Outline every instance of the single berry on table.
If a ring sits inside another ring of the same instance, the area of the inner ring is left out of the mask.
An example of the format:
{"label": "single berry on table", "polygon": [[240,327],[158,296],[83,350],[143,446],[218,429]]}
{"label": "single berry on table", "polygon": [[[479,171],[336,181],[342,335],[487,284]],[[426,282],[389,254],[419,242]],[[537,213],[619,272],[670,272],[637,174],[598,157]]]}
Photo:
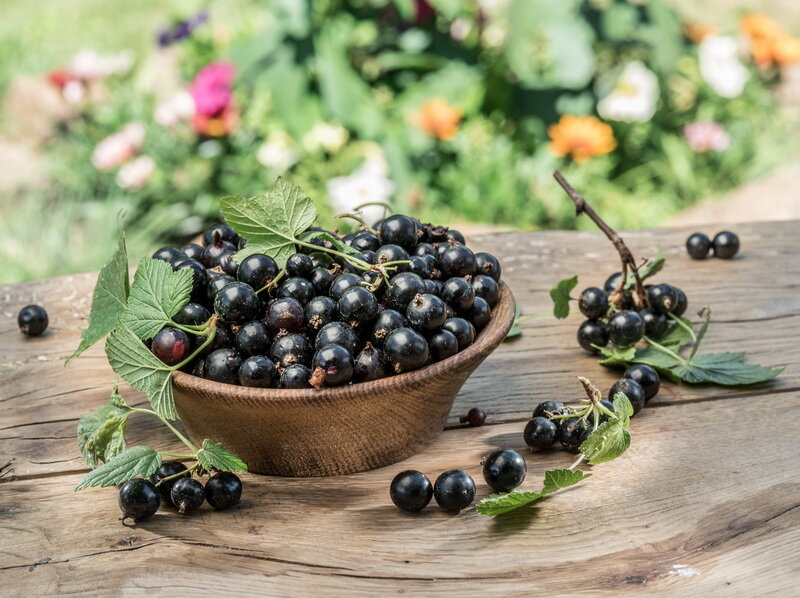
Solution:
{"label": "single berry on table", "polygon": [[608,293],[603,290],[596,287],[589,287],[583,291],[579,297],[578,305],[581,313],[590,320],[595,320],[603,316],[607,313],[609,305]]}
{"label": "single berry on table", "polygon": [[387,376],[387,367],[381,350],[374,347],[369,341],[362,350],[356,357],[354,361],[354,371],[353,378],[355,382],[364,382],[379,379]]}
{"label": "single berry on table", "polygon": [[290,333],[283,335],[278,335],[274,340],[271,346],[269,354],[270,358],[280,367],[284,368],[299,363],[305,365],[309,365],[313,351],[311,345],[304,335],[297,333]]}
{"label": "single berry on table", "polygon": [[715,257],[725,259],[731,259],[738,253],[740,246],[740,242],[738,236],[734,233],[730,231],[723,231],[716,234],[712,241],[713,248]]}
{"label": "single berry on table", "polygon": [[497,449],[485,457],[483,464],[483,477],[492,490],[499,493],[512,491],[522,483],[526,476],[527,466],[524,457],[516,451],[511,449]]}
{"label": "single berry on table", "polygon": [[235,336],[235,345],[240,354],[244,356],[261,355],[265,355],[271,346],[272,338],[266,325],[260,321],[252,321],[240,326]]}
{"label": "single berry on table", "polygon": [[409,304],[406,311],[406,316],[411,326],[415,329],[423,331],[431,331],[440,328],[445,322],[446,318],[445,303],[438,296],[427,294],[417,294]]}
{"label": "single berry on table", "polygon": [[686,248],[689,255],[692,259],[699,260],[705,259],[708,255],[711,248],[711,241],[707,235],[698,232],[689,236],[686,241]]}
{"label": "single berry on table", "polygon": [[170,496],[171,502],[178,510],[182,514],[192,512],[201,506],[205,498],[205,491],[201,482],[192,478],[181,478],[176,481],[171,490]]}
{"label": "single berry on table", "polygon": [[337,302],[337,307],[340,318],[344,321],[354,325],[366,323],[374,319],[379,310],[378,302],[374,294],[366,288],[362,286],[354,286],[344,291]]}
{"label": "single berry on table", "polygon": [[261,302],[251,286],[240,282],[233,282],[222,288],[217,294],[214,301],[214,310],[222,321],[233,324],[239,324],[256,319],[261,309]]}
{"label": "single berry on table", "polygon": [[484,410],[479,408],[474,407],[469,410],[465,416],[461,416],[459,420],[461,423],[465,423],[472,427],[479,427],[484,424],[487,416]]}
{"label": "single berry on table", "polygon": [[623,378],[613,384],[609,392],[608,398],[613,404],[614,395],[621,393],[627,397],[633,408],[633,415],[636,415],[644,406],[646,399],[646,395],[644,389],[635,379],[627,378]]}
{"label": "single berry on table", "polygon": [[272,361],[263,355],[257,355],[246,358],[239,369],[238,376],[240,384],[245,387],[270,388],[275,387],[279,377],[278,370]]}
{"label": "single berry on table", "polygon": [[644,391],[645,395],[645,400],[648,400],[657,394],[660,388],[660,377],[657,371],[651,366],[643,364],[633,364],[624,372],[623,377],[638,382]]}
{"label": "single berry on table", "polygon": [[470,506],[474,499],[476,493],[476,489],[474,481],[471,476],[462,470],[448,470],[439,475],[434,484],[434,496],[437,503],[444,510],[451,513],[456,513]]}
{"label": "single berry on table", "polygon": [[265,322],[269,329],[275,333],[283,330],[289,332],[294,332],[302,329],[305,323],[305,313],[303,307],[296,299],[289,298],[276,299],[269,303],[266,311]]}
{"label": "single berry on table", "polygon": [[235,350],[224,348],[212,352],[206,359],[205,371],[207,378],[213,381],[230,384],[239,384],[238,373],[242,363],[241,357]]}
{"label": "single berry on table", "polygon": [[637,312],[631,311],[622,311],[615,314],[609,319],[608,326],[608,332],[610,341],[615,345],[619,347],[627,347],[633,345],[641,339],[644,333],[644,323],[641,317]]}
{"label": "single berry on table", "polygon": [[205,497],[207,502],[214,508],[218,510],[223,510],[234,506],[238,504],[240,500],[242,492],[242,483],[238,476],[230,472],[219,472],[210,478],[205,486]]}
{"label": "single berry on table", "polygon": [[311,388],[310,379],[311,375],[311,371],[308,367],[301,364],[295,364],[284,369],[280,376],[279,384],[281,388],[290,389],[304,389]]}
{"label": "single berry on table", "polygon": [[352,326],[346,323],[340,322],[333,322],[322,327],[317,334],[315,341],[315,349],[319,350],[328,345],[334,344],[342,346],[349,351],[351,355],[357,352],[359,341],[358,337]]}
{"label": "single berry on table", "polygon": [[450,331],[445,329],[440,329],[435,332],[429,337],[428,342],[430,353],[433,360],[437,362],[456,354],[459,350],[459,345],[458,340],[454,334]]}
{"label": "single berry on table", "polygon": [[350,381],[353,376],[354,365],[351,353],[342,345],[330,344],[315,352],[311,366],[312,374],[310,382],[314,386],[318,388],[322,386],[340,386]]}
{"label": "single berry on table", "polygon": [[[171,490],[175,482],[182,477],[191,477],[187,468],[183,463],[176,461],[164,461],[158,468],[155,473],[152,474],[149,479],[155,486],[165,503],[169,503]],[[165,478],[172,478],[167,480],[162,482]]]}
{"label": "single berry on table", "polygon": [[159,493],[153,483],[146,479],[140,478],[136,478],[124,483],[120,489],[118,497],[118,503],[123,515],[122,520],[128,519],[132,519],[136,522],[145,520],[153,516],[158,509],[161,503],[161,498]]}
{"label": "single berry on table", "polygon": [[393,503],[400,509],[407,512],[414,513],[418,512],[428,505],[433,495],[433,487],[429,479],[423,473],[413,470],[407,470],[397,474],[392,481],[390,487],[390,497]]}
{"label": "single berry on table", "polygon": [[600,351],[595,347],[605,347],[609,341],[609,335],[608,326],[600,322],[596,322],[591,320],[586,320],[578,327],[577,336],[578,343],[582,349],[591,353],[597,353]]}
{"label": "single berry on table", "polygon": [[38,305],[28,305],[19,312],[17,320],[20,331],[25,335],[33,337],[41,335],[47,328],[49,322],[48,315],[45,309]]}
{"label": "single berry on table", "polygon": [[534,417],[527,423],[523,433],[523,437],[526,444],[533,450],[546,450],[552,447],[556,439],[558,431],[558,426],[552,421],[545,417]]}
{"label": "single berry on table", "polygon": [[161,361],[168,366],[176,365],[188,357],[192,349],[192,340],[187,333],[179,329],[170,327],[165,327],[158,332],[152,340],[151,349],[152,353]]}
{"label": "single berry on table", "polygon": [[253,288],[257,290],[262,289],[276,277],[279,271],[277,264],[272,257],[261,254],[253,254],[244,259],[238,267],[237,274],[238,281],[248,284]]}
{"label": "single berry on table", "polygon": [[383,347],[385,358],[391,369],[396,373],[401,373],[417,369],[425,365],[429,356],[429,348],[426,340],[421,334],[410,328],[398,328],[391,332],[386,339]]}

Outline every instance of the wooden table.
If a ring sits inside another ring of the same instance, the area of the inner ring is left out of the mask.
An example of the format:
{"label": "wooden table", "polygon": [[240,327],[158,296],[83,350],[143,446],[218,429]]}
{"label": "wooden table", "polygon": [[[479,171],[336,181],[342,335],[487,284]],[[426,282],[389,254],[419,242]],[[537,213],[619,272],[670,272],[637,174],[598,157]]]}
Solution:
{"label": "wooden table", "polygon": [[[579,315],[560,321],[548,317],[524,323],[524,336],[501,346],[470,379],[456,401],[447,430],[420,455],[381,470],[335,478],[285,479],[244,475],[245,493],[239,509],[216,513],[205,507],[187,518],[165,510],[133,529],[120,524],[114,489],[71,490],[86,471],[74,440],[77,418],[106,401],[113,377],[99,346],[64,369],[63,360],[77,344],[95,276],[86,274],[0,287],[0,466],[8,462],[0,486],[0,593],[4,595],[102,594],[239,595],[358,595],[455,592],[471,596],[541,592],[545,595],[606,594],[796,596],[800,572],[800,484],[797,473],[800,439],[800,222],[738,225],[744,249],[738,260],[690,261],[682,247],[689,230],[638,231],[623,235],[637,256],[651,255],[662,244],[668,263],[661,277],[688,292],[691,313],[710,303],[716,314],[705,351],[747,350],[753,362],[787,368],[775,383],[742,389],[664,385],[661,392],[632,423],[633,447],[619,460],[594,468],[593,478],[501,520],[488,519],[471,510],[450,517],[433,504],[416,517],[399,512],[388,500],[389,480],[402,469],[415,467],[433,477],[450,468],[465,468],[477,480],[479,498],[489,494],[480,474],[480,457],[494,447],[524,448],[522,430],[534,405],[545,399],[572,400],[582,396],[576,376],[585,374],[606,390],[619,375],[578,350],[574,337]],[[537,232],[480,237],[471,243],[502,258],[505,277],[527,313],[550,311],[549,288],[558,280],[577,271],[581,287],[601,284],[617,265],[611,244],[595,232]],[[17,309],[30,302],[42,303],[52,316],[50,333],[28,341],[16,331]],[[145,419],[132,419],[128,440],[162,449],[176,446],[165,431]],[[545,455],[528,454],[529,475],[524,487],[538,488],[544,469],[570,464],[573,455],[557,450]],[[482,406],[490,416],[484,428],[463,428],[456,420],[472,406]],[[140,405],[144,397],[128,390],[125,396]]]}

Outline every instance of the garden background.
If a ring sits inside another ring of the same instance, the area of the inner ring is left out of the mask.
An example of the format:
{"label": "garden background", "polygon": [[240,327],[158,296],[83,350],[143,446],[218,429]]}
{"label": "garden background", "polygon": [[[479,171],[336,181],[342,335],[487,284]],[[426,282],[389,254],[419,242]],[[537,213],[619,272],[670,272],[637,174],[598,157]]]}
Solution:
{"label": "garden background", "polygon": [[[0,11],[0,230],[0,284],[98,268],[115,246],[120,212],[125,213],[132,255],[145,254],[166,243],[182,243],[215,219],[219,196],[265,192],[280,174],[302,186],[315,200],[326,224],[366,203],[386,204],[430,222],[458,223],[459,228],[570,228],[579,224],[550,173],[562,168],[614,227],[662,226],[698,204],[774,172],[791,172],[779,186],[797,190],[798,124],[800,49],[800,5],[793,1],[581,0],[238,0],[224,2],[129,0],[116,2],[39,0],[35,9],[21,0],[5,0]],[[759,215],[769,219],[772,193],[767,190]],[[361,209],[367,218],[377,218],[384,209],[373,204]]]}

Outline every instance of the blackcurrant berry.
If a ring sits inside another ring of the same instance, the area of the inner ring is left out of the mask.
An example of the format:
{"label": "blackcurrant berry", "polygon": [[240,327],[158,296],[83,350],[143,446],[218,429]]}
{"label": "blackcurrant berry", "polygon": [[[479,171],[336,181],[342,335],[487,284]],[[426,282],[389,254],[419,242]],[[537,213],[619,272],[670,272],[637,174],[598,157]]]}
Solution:
{"label": "blackcurrant berry", "polygon": [[456,338],[458,342],[458,351],[462,351],[472,344],[475,339],[475,330],[471,324],[465,319],[457,317],[448,318],[442,325],[442,328],[452,333]]}
{"label": "blackcurrant berry", "polygon": [[465,423],[472,427],[478,427],[482,426],[485,422],[487,416],[486,412],[482,409],[478,408],[471,408],[466,415],[460,417],[460,423]]}
{"label": "blackcurrant berry", "polygon": [[345,273],[339,275],[334,278],[329,290],[329,294],[334,300],[338,301],[347,289],[361,286],[362,278],[354,273]]}
{"label": "blackcurrant berry", "polygon": [[297,253],[290,256],[287,260],[285,268],[290,277],[309,278],[314,268],[311,258],[304,254],[300,253]]}
{"label": "blackcurrant berry", "polygon": [[453,333],[445,329],[441,329],[432,334],[428,341],[430,353],[434,361],[440,361],[458,353],[459,349],[458,339]]}
{"label": "blackcurrant berry", "polygon": [[470,506],[474,499],[476,493],[476,489],[474,481],[467,473],[462,470],[448,470],[439,475],[434,484],[434,496],[437,503],[444,510],[451,513],[456,513]]}
{"label": "blackcurrant berry", "polygon": [[442,285],[441,298],[455,309],[461,311],[469,310],[472,306],[476,295],[476,292],[472,285],[463,278],[455,277],[445,281]]}
{"label": "blackcurrant berry", "polygon": [[[200,354],[203,356],[207,356],[216,350],[233,346],[236,338],[226,325],[221,323],[217,323],[216,332],[213,339],[210,344],[203,349]],[[208,337],[204,336],[200,336],[196,341],[198,345],[202,345]]]}
{"label": "blackcurrant berry", "polygon": [[406,316],[411,326],[417,330],[426,331],[431,331],[439,328],[444,324],[446,319],[445,304],[440,298],[434,295],[424,294],[417,294],[409,304],[406,311]]}
{"label": "blackcurrant berry", "polygon": [[[408,261],[410,256],[406,250],[398,245],[392,244],[386,244],[388,245],[383,245],[376,250],[376,264],[382,264],[400,261]],[[394,267],[396,268],[395,272],[404,272],[407,268],[407,264],[396,264]]]}
{"label": "blackcurrant berry", "polygon": [[578,305],[581,313],[590,320],[595,320],[607,314],[609,304],[608,295],[604,290],[595,287],[591,287],[584,290],[579,297]]}
{"label": "blackcurrant berry", "polygon": [[623,375],[623,378],[631,379],[639,383],[645,393],[645,400],[648,400],[657,394],[660,388],[660,377],[657,371],[649,365],[641,364],[633,364],[627,368]]}
{"label": "blackcurrant berry", "polygon": [[665,314],[655,313],[648,309],[642,309],[639,313],[644,323],[644,334],[650,338],[657,340],[661,338],[668,331],[670,322],[668,317]]}
{"label": "blackcurrant berry", "polygon": [[610,295],[616,291],[619,287],[620,282],[622,274],[621,272],[616,272],[607,278],[607,280],[605,281],[603,289],[605,290],[608,295]]}
{"label": "blackcurrant berry", "polygon": [[222,240],[218,240],[206,246],[200,260],[205,267],[210,269],[221,265],[220,260],[222,257],[230,255],[237,251],[236,246],[229,242]]}
{"label": "blackcurrant berry", "polygon": [[252,321],[241,326],[236,333],[235,338],[235,342],[236,348],[242,356],[260,355],[264,355],[268,352],[272,339],[266,325],[259,321]]}
{"label": "blackcurrant berry", "polygon": [[430,481],[423,473],[413,470],[406,470],[397,474],[392,481],[390,487],[390,497],[395,506],[404,511],[414,513],[418,512],[428,505],[433,495],[433,487]]}
{"label": "blackcurrant berry", "polygon": [[311,276],[309,280],[314,287],[316,295],[324,296],[329,294],[334,277],[327,269],[321,268],[315,268],[312,272]]}
{"label": "blackcurrant berry", "polygon": [[326,269],[330,269],[334,266],[334,262],[333,257],[326,253],[322,252],[314,252],[309,254],[309,256],[312,260],[312,264],[315,269],[320,268]]}
{"label": "blackcurrant berry", "polygon": [[432,274],[432,271],[428,261],[418,256],[412,256],[409,258],[410,262],[407,266],[407,271],[417,274],[424,280],[431,278]]}
{"label": "blackcurrant berry", "polygon": [[700,233],[694,233],[687,238],[686,243],[686,248],[689,255],[692,259],[699,260],[705,259],[708,255],[711,247],[711,242],[707,235]]}
{"label": "blackcurrant berry", "polygon": [[206,364],[205,369],[207,378],[214,381],[230,384],[239,384],[238,373],[242,363],[241,357],[235,350],[224,348],[212,352],[206,359]]}
{"label": "blackcurrant berry", "polygon": [[409,272],[403,272],[392,277],[389,282],[389,287],[386,292],[386,299],[388,306],[405,314],[407,306],[417,294],[425,293],[425,285],[422,279],[419,275]]}
{"label": "blackcurrant berry", "polygon": [[448,228],[443,226],[438,225],[428,224],[423,227],[424,231],[424,241],[431,243],[442,243],[448,241]]}
{"label": "blackcurrant berry", "polygon": [[375,252],[381,245],[380,239],[374,233],[367,231],[363,231],[356,234],[349,242],[350,246],[362,252],[369,251]]}
{"label": "blackcurrant berry", "polygon": [[644,323],[641,317],[637,312],[631,311],[622,311],[615,314],[609,319],[608,326],[608,332],[609,338],[613,344],[619,347],[627,347],[633,345],[641,339],[644,333]]}
{"label": "blackcurrant berry", "polygon": [[374,319],[379,310],[378,302],[374,294],[366,288],[362,286],[354,286],[344,291],[341,295],[337,303],[338,312],[341,319],[354,325],[366,323]]}
{"label": "blackcurrant berry", "polygon": [[394,330],[398,328],[407,327],[408,323],[404,315],[397,311],[392,309],[386,309],[379,312],[374,322],[370,336],[370,342],[377,347],[382,347],[387,336]]}
{"label": "blackcurrant berry", "polygon": [[679,317],[684,314],[688,306],[688,299],[684,291],[677,287],[674,288],[678,296],[677,304],[676,305],[672,312],[675,316]]}
{"label": "blackcurrant berry", "polygon": [[249,357],[245,359],[239,369],[238,376],[241,385],[247,387],[270,388],[276,386],[279,376],[278,371],[273,362],[263,355],[259,355]]}
{"label": "blackcurrant berry", "polygon": [[287,389],[302,389],[311,388],[310,380],[311,372],[309,368],[301,364],[295,364],[284,369],[280,377],[280,387]]}
{"label": "blackcurrant berry", "polygon": [[546,450],[552,447],[555,441],[558,431],[558,426],[552,421],[544,417],[533,417],[527,424],[524,430],[523,435],[525,443],[533,450]]}
{"label": "blackcurrant berry", "polygon": [[329,344],[316,352],[313,357],[311,369],[312,369],[311,384],[317,388],[323,386],[340,386],[350,381],[353,376],[353,361],[351,353],[344,346],[333,344]]}
{"label": "blackcurrant berry", "polygon": [[636,380],[628,378],[623,378],[613,384],[608,395],[608,400],[613,402],[614,395],[618,393],[623,393],[629,400],[633,408],[633,415],[636,415],[644,406],[646,399],[645,391],[641,385]]}
{"label": "blackcurrant berry", "polygon": [[205,496],[206,500],[214,509],[221,510],[229,508],[238,504],[240,500],[242,492],[242,483],[238,476],[230,472],[219,472],[210,478],[205,486]]}
{"label": "blackcurrant berry", "polygon": [[152,341],[151,350],[156,357],[165,364],[169,366],[176,365],[188,357],[192,349],[192,341],[188,335],[182,330],[170,327],[165,327],[155,335]]}
{"label": "blackcurrant berry", "polygon": [[392,215],[384,220],[379,230],[379,236],[382,245],[392,244],[400,246],[406,249],[412,249],[417,243],[419,238],[417,225],[414,219],[403,215]]}
{"label": "blackcurrant berry", "polygon": [[597,353],[599,352],[595,345],[598,347],[605,347],[609,341],[609,336],[608,327],[603,323],[590,320],[586,320],[579,327],[577,333],[577,340],[581,348],[590,353]]}
{"label": "blackcurrant berry", "polygon": [[360,255],[361,255],[364,261],[372,265],[377,264],[377,255],[375,251],[371,250],[363,250]]}
{"label": "blackcurrant berry", "polygon": [[568,410],[565,405],[565,404],[559,401],[551,400],[547,400],[537,405],[532,414],[532,418],[542,417],[549,419],[555,416],[567,414]]}
{"label": "blackcurrant berry", "polygon": [[189,258],[199,261],[201,260],[204,247],[198,244],[194,243],[188,243],[181,248],[181,252]]}
{"label": "blackcurrant berry", "polygon": [[712,240],[712,244],[714,251],[714,256],[718,258],[727,259],[731,259],[738,253],[740,246],[740,242],[738,237],[735,233],[728,231],[723,231],[716,234]]}
{"label": "blackcurrant berry", "polygon": [[287,367],[299,363],[305,365],[309,365],[312,354],[312,348],[305,336],[297,333],[292,333],[284,335],[280,335],[275,338],[270,349],[270,358],[280,367]]}
{"label": "blackcurrant berry", "polygon": [[580,418],[569,418],[560,421],[558,429],[558,439],[564,448],[572,452],[578,452],[580,446],[585,439],[585,434],[587,430],[586,422]]}
{"label": "blackcurrant berry", "polygon": [[276,294],[278,298],[294,298],[303,306],[315,296],[316,291],[312,284],[307,279],[295,277],[288,279],[281,284]]}
{"label": "blackcurrant berry", "polygon": [[348,350],[352,354],[357,353],[359,342],[358,336],[351,325],[341,322],[333,322],[322,327],[317,334],[315,341],[315,349],[319,350],[328,345],[335,344],[342,346]]}
{"label": "blackcurrant berry", "polygon": [[440,296],[442,287],[442,282],[430,279],[425,279],[423,280],[425,287],[425,293]]}
{"label": "blackcurrant berry", "polygon": [[239,265],[235,258],[235,252],[231,251],[220,255],[218,262],[219,267],[221,267],[225,273],[236,278],[238,271]]}
{"label": "blackcurrant berry", "polygon": [[200,507],[204,501],[205,489],[200,481],[190,478],[182,478],[177,480],[173,486],[170,494],[171,502],[178,510],[182,514],[188,513],[193,511]]}
{"label": "blackcurrant berry", "polygon": [[[207,298],[209,304],[213,305],[217,295],[222,288],[236,281],[233,277],[223,273],[215,273],[212,275],[208,276],[207,291]],[[208,274],[212,274],[210,270]]]}
{"label": "blackcurrant berry", "polygon": [[430,243],[426,242],[419,242],[412,252],[412,256],[413,255],[421,257],[427,255],[435,258],[437,257],[437,253],[434,247]]}
{"label": "blackcurrant berry", "polygon": [[427,342],[421,334],[409,328],[398,328],[390,333],[384,343],[384,353],[386,361],[394,372],[399,373],[417,369],[425,365],[429,356],[429,350]]}
{"label": "blackcurrant berry", "polygon": [[232,324],[243,323],[254,319],[258,316],[261,309],[261,302],[251,286],[240,282],[234,282],[228,284],[219,291],[214,301],[214,310],[222,321]]}
{"label": "blackcurrant berry", "polygon": [[238,242],[238,236],[234,230],[230,226],[223,224],[218,224],[211,227],[204,232],[203,239],[204,245],[208,246],[218,239],[224,241],[234,243]]}
{"label": "blackcurrant berry", "polygon": [[661,284],[653,285],[647,288],[647,298],[650,309],[655,313],[667,314],[672,312],[678,304],[678,294],[673,286],[663,283]]}
{"label": "blackcurrant berry", "polygon": [[464,235],[459,231],[453,229],[449,229],[446,236],[448,241],[458,243],[465,245],[466,243]]}
{"label": "blackcurrant berry", "polygon": [[49,320],[47,312],[43,307],[36,305],[29,305],[20,310],[17,320],[20,332],[27,336],[33,337],[41,335],[48,327]]}
{"label": "blackcurrant berry", "polygon": [[305,321],[305,315],[303,307],[296,299],[290,298],[281,298],[273,301],[268,305],[266,312],[265,322],[270,329],[275,333],[281,330],[289,332],[297,331],[303,328]]}
{"label": "blackcurrant berry", "polygon": [[439,257],[439,268],[445,278],[457,277],[461,277],[474,274],[476,270],[476,259],[474,254],[468,247],[461,245],[454,245],[446,249]]}
{"label": "blackcurrant berry", "polygon": [[491,308],[495,307],[499,301],[500,297],[500,288],[496,281],[487,275],[478,274],[472,277],[472,286],[476,296],[484,299]]}
{"label": "blackcurrant berry", "polygon": [[475,253],[476,265],[476,269],[477,273],[489,276],[497,282],[500,281],[502,269],[500,263],[494,255],[483,252]]}
{"label": "blackcurrant berry", "polygon": [[355,382],[362,382],[374,380],[386,377],[388,373],[386,364],[384,360],[382,351],[368,342],[360,353],[356,357],[354,363],[354,373],[353,377]]}
{"label": "blackcurrant berry", "polygon": [[[191,477],[187,468],[183,463],[176,461],[164,461],[158,468],[149,478],[160,494],[161,498],[165,503],[169,504],[171,490],[176,481],[184,477]],[[165,478],[172,478],[167,480],[162,482]]]}
{"label": "blackcurrant berry", "polygon": [[173,261],[173,271],[192,270],[192,289],[191,294],[193,298],[198,298],[202,299],[202,294],[207,284],[207,275],[205,267],[197,260],[186,258],[179,263]]}
{"label": "blackcurrant berry", "polygon": [[305,307],[305,314],[306,326],[313,331],[317,331],[323,326],[336,320],[338,315],[337,304],[330,297],[324,296],[317,296],[307,303]]}
{"label": "blackcurrant berry", "polygon": [[162,247],[154,252],[151,257],[152,259],[161,260],[169,263],[177,258],[182,257],[187,257],[186,254],[179,249],[175,247]]}
{"label": "blackcurrant berry", "polygon": [[245,258],[239,266],[236,275],[239,281],[248,284],[253,288],[257,290],[262,289],[276,277],[279,271],[277,264],[272,257],[261,254],[254,254]]}
{"label": "blackcurrant berry", "polygon": [[118,503],[123,515],[122,520],[128,519],[132,519],[136,522],[145,520],[153,516],[158,509],[161,503],[161,498],[153,483],[146,479],[140,478],[135,478],[122,485],[119,492]]}
{"label": "blackcurrant berry", "polygon": [[198,326],[206,323],[210,319],[211,314],[207,308],[198,303],[187,303],[172,318],[175,323],[187,326]]}
{"label": "blackcurrant berry", "polygon": [[462,313],[463,317],[470,321],[475,327],[477,331],[481,331],[491,320],[491,308],[486,300],[481,297],[476,296],[471,307]]}
{"label": "blackcurrant berry", "polygon": [[497,449],[485,457],[483,464],[483,476],[488,485],[497,493],[510,492],[519,486],[526,477],[527,467],[524,457],[516,451],[511,449]]}

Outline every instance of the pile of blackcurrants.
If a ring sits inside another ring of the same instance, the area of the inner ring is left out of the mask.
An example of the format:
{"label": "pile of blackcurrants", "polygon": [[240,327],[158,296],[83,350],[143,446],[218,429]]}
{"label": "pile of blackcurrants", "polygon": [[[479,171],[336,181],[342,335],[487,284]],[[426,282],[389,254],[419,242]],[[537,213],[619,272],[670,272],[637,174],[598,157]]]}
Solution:
{"label": "pile of blackcurrants", "polygon": [[176,461],[169,461],[161,464],[156,472],[149,478],[133,478],[120,487],[118,502],[123,515],[122,520],[131,519],[137,522],[151,518],[157,511],[162,503],[173,506],[182,514],[186,514],[199,508],[205,500],[216,510],[228,509],[239,503],[242,491],[242,483],[238,476],[230,472],[220,472],[210,477],[205,486],[198,480],[193,477],[185,465]]}
{"label": "pile of blackcurrants", "polygon": [[[558,416],[568,415],[575,410],[559,401],[549,400],[537,405],[523,432],[524,441],[534,452],[550,449],[557,439],[563,447],[569,451],[577,453],[580,447],[593,431],[592,423],[578,417],[552,419]],[[642,364],[633,364],[625,372],[622,378],[613,384],[608,393],[608,400],[600,401],[608,410],[613,411],[612,401],[615,394],[623,393],[631,403],[634,417],[644,407],[645,403],[658,393],[660,386],[660,377],[656,370],[650,366]]]}
{"label": "pile of blackcurrants", "polygon": [[[213,313],[219,318],[215,337],[200,357],[186,366],[185,372],[214,381],[253,387],[303,388],[329,386],[368,381],[416,369],[451,356],[471,345],[480,331],[490,322],[492,309],[500,299],[500,262],[489,253],[472,253],[459,231],[423,223],[409,216],[393,215],[345,237],[315,228],[320,234],[288,258],[283,271],[269,255],[252,254],[237,265],[234,256],[247,242],[226,225],[216,225],[204,232],[204,245],[189,244],[180,249],[165,246],[152,256],[170,263],[175,270],[190,269],[194,275],[192,298],[172,319],[179,325],[198,326],[207,322]],[[177,327],[166,327],[152,339],[151,350],[164,364],[175,365],[187,358],[194,348],[193,338]],[[349,260],[333,248],[332,237],[356,250]]]}

